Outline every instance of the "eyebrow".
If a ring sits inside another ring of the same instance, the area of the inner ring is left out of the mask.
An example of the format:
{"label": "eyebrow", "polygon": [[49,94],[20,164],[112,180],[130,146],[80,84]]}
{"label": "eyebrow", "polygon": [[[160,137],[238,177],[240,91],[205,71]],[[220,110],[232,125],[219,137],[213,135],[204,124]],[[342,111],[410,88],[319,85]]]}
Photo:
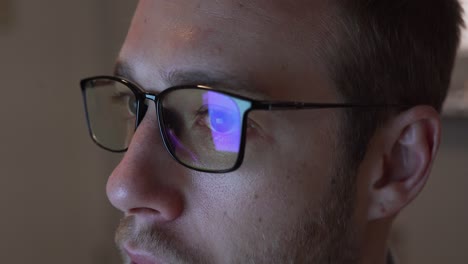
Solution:
{"label": "eyebrow", "polygon": [[[245,79],[243,79],[223,71],[208,71],[210,72],[193,70],[173,70],[169,71],[161,71],[160,73],[163,83],[169,84],[167,88],[175,86],[186,85],[205,85],[224,91],[232,92],[236,94],[254,97],[257,99],[268,99],[271,97],[266,93],[258,89],[254,86],[252,81]],[[131,66],[124,61],[117,61],[114,67],[114,75],[126,78],[132,81],[135,81],[135,75]],[[154,89],[157,87],[145,87],[145,89]]]}

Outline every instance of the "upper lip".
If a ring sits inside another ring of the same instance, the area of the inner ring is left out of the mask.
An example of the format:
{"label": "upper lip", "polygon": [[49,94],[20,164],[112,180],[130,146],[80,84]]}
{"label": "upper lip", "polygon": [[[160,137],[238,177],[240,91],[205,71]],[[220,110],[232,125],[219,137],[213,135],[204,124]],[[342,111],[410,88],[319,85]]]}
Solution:
{"label": "upper lip", "polygon": [[128,249],[125,249],[126,252],[130,259],[132,264],[162,264],[162,262],[161,262],[148,254],[147,254],[140,252],[132,251]]}

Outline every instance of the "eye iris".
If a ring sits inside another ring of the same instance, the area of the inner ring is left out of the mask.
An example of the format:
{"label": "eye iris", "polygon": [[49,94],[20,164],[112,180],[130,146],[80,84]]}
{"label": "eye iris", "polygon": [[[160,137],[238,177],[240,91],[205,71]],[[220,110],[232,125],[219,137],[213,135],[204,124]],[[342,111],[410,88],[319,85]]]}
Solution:
{"label": "eye iris", "polygon": [[132,114],[136,115],[137,109],[137,103],[136,99],[132,96],[130,97],[129,97],[128,101],[128,105],[129,109]]}
{"label": "eye iris", "polygon": [[231,114],[220,111],[210,111],[210,124],[213,130],[220,133],[225,133],[229,132],[234,129],[237,123],[235,117]]}

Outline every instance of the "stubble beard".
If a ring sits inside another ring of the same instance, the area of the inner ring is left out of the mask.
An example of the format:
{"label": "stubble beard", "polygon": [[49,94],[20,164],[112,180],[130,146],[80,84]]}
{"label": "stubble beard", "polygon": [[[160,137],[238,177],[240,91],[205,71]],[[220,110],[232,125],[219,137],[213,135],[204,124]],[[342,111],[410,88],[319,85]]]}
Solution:
{"label": "stubble beard", "polygon": [[[355,181],[342,170],[335,173],[327,191],[320,201],[320,209],[314,213],[307,212],[288,228],[283,227],[282,231],[275,234],[268,234],[271,239],[248,239],[231,244],[230,252],[237,252],[231,255],[237,259],[225,259],[221,263],[302,263],[325,264],[353,264],[358,263],[359,244],[352,219],[354,210],[355,192]],[[121,246],[124,241],[133,247],[140,248],[148,252],[156,252],[164,256],[169,263],[214,263],[212,259],[202,253],[210,250],[187,246],[184,242],[179,240],[167,231],[155,226],[136,230],[135,219],[132,217],[127,217],[122,220],[116,234],[116,243]],[[131,264],[126,258],[123,251],[124,264]]]}

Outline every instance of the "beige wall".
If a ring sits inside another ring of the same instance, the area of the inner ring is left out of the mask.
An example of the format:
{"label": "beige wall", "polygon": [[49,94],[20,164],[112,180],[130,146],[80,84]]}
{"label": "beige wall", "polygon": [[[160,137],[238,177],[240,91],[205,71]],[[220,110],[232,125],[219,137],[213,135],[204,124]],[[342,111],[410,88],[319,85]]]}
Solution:
{"label": "beige wall", "polygon": [[[95,147],[88,138],[85,126],[79,90],[77,83],[80,78],[94,74],[111,73],[113,61],[123,37],[136,1],[87,0],[73,1],[45,0],[41,1],[9,0],[9,17],[0,19],[0,120],[1,124],[0,135],[0,263],[36,263],[99,264],[118,263],[117,255],[113,247],[113,231],[117,223],[118,215],[107,203],[104,191],[106,177],[118,158]],[[398,251],[405,263],[467,263],[468,257],[468,135],[468,120],[445,119],[444,123],[445,133],[442,147],[433,175],[424,193],[400,218],[397,230]]]}
{"label": "beige wall", "polygon": [[135,1],[103,1],[87,0],[73,1],[51,0],[36,1],[24,0],[11,0],[9,17],[0,26],[0,193],[0,263],[48,263],[87,264],[118,263],[113,245],[113,233],[118,217],[114,210],[108,205],[104,192],[106,177],[112,166],[110,155],[97,149],[88,138],[84,120],[78,82],[80,78],[91,75],[111,72],[113,61],[125,32]]}

